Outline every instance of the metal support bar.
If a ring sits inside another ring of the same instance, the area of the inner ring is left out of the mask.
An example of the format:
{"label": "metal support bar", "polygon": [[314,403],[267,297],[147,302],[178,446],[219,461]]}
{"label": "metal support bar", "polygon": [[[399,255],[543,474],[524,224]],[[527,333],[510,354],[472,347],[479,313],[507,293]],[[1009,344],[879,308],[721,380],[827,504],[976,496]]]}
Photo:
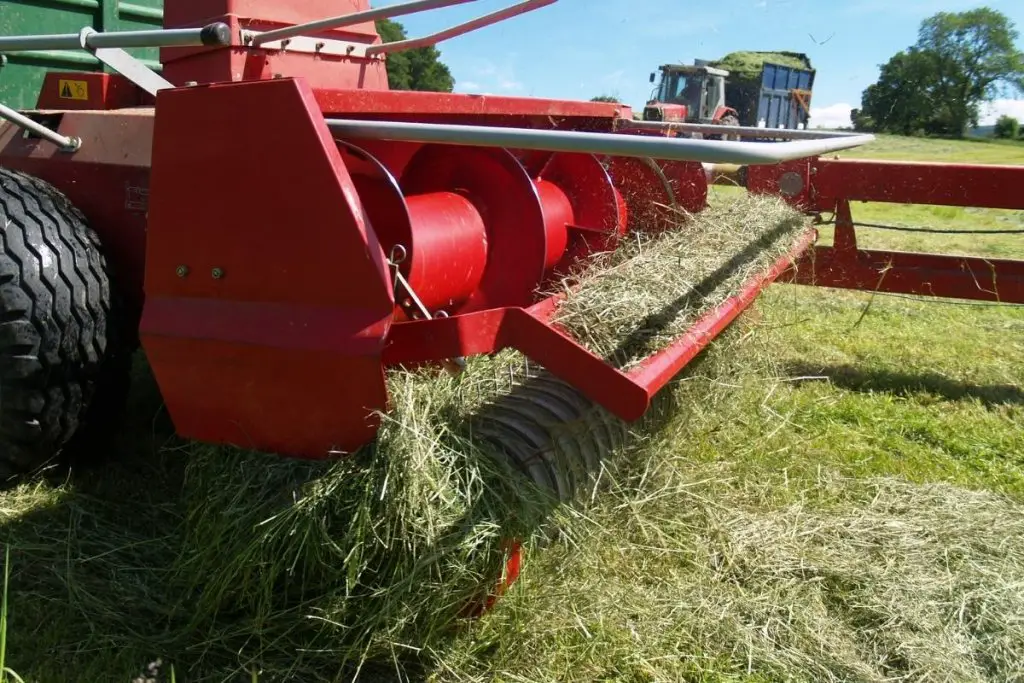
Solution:
{"label": "metal support bar", "polygon": [[17,52],[41,50],[51,50],[115,48],[168,47],[191,46],[223,46],[230,45],[230,31],[228,25],[220,21],[200,28],[114,32],[91,32],[83,39],[83,33],[0,37],[0,52]]}
{"label": "metal support bar", "polygon": [[750,137],[797,140],[813,140],[818,139],[856,136],[859,133],[788,129],[779,129],[743,126],[726,126],[710,124],[700,124],[650,121],[625,121],[620,128],[623,132],[633,130],[646,130],[666,132],[696,133],[706,135],[738,135],[742,137]]}
{"label": "metal support bar", "polygon": [[432,45],[443,41],[505,20],[552,4],[558,0],[527,0],[520,3],[424,37],[417,38],[371,46],[366,51],[366,57],[372,57],[378,54],[386,54],[404,51]]}
{"label": "metal support bar", "polygon": [[377,20],[401,16],[424,11],[478,1],[476,0],[416,0],[390,6],[342,15],[256,34],[252,36],[251,45],[257,47],[265,43],[293,38],[312,31],[325,31]]}
{"label": "metal support bar", "polygon": [[173,88],[174,85],[155,72],[151,70],[143,63],[121,48],[100,48],[93,51],[96,58],[128,79],[141,89],[154,97],[161,89]]}
{"label": "metal support bar", "polygon": [[64,151],[72,152],[77,150],[81,145],[81,140],[76,137],[70,137],[62,135],[25,116],[17,111],[0,103],[0,118],[5,119],[18,126],[54,143]]}
{"label": "metal support bar", "polygon": [[714,141],[632,135],[617,133],[599,133],[462,125],[327,119],[326,124],[332,132],[343,138],[388,140],[565,152],[710,163],[752,164],[772,164],[820,155],[863,145],[875,139],[873,135],[838,136],[826,139],[773,143]]}

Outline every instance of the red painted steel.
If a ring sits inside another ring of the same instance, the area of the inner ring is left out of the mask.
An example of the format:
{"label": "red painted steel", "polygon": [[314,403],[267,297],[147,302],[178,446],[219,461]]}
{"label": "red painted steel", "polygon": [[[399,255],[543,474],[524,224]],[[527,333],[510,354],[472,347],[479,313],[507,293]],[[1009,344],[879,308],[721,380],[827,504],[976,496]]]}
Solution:
{"label": "red painted steel", "polygon": [[[381,247],[366,221],[354,186],[306,83],[301,81],[277,80],[254,83],[206,86],[161,92],[158,97],[146,258],[146,300],[141,327],[142,342],[178,433],[185,437],[213,443],[227,443],[301,457],[327,457],[332,450],[351,451],[371,440],[378,427],[372,413],[388,406],[380,357],[394,308],[390,279]],[[224,173],[224,159],[231,159],[231,173]]]}
{"label": "red painted steel", "polygon": [[779,281],[815,286],[1010,303],[1024,303],[1024,261],[905,252],[859,250],[850,252],[828,247],[818,247]]}
{"label": "red painted steel", "polygon": [[571,101],[536,98],[405,91],[374,92],[362,90],[333,89],[317,89],[315,93],[318,103],[327,117],[457,123],[475,123],[493,125],[520,126],[524,120],[536,122],[546,128],[564,128],[609,131],[623,118],[631,118],[631,108],[613,103]]}
{"label": "red painted steel", "polygon": [[838,288],[1024,304],[1024,262],[1015,260],[858,249],[856,227],[849,202],[864,201],[959,206],[1024,210],[1024,166],[988,165],[958,165],[934,163],[819,159],[795,161],[775,166],[752,166],[747,169],[748,190],[757,193],[781,194],[795,205],[811,212],[835,211],[835,231],[832,247],[816,247],[778,280],[782,282]]}
{"label": "red painted steel", "polygon": [[626,230],[628,217],[625,203],[599,159],[592,155],[556,153],[522,153],[519,159],[535,182],[553,185],[568,199],[572,214],[566,214],[566,241],[559,258],[553,264],[556,276],[561,276],[573,265],[593,253],[613,249]]}
{"label": "red painted steel", "polygon": [[[506,150],[452,146],[425,145],[412,157],[399,181],[405,195],[458,190],[474,203],[485,219],[488,259],[480,285],[465,303],[446,312],[450,314],[503,306],[530,304],[533,294],[544,273],[547,248],[542,207],[534,184],[518,161]],[[462,267],[455,260],[448,260],[451,268]]]}
{"label": "red painted steel", "polygon": [[865,201],[1011,209],[1024,209],[1024,167],[1003,165],[971,165],[881,161],[816,159],[813,163],[814,208],[829,211],[838,200]]}
{"label": "red painted steel", "polygon": [[[45,76],[37,101],[37,109],[70,110],[105,110],[141,106],[152,106],[154,98],[124,77],[117,74],[82,72],[48,72]],[[86,99],[77,99],[83,94]]]}
{"label": "red painted steel", "polygon": [[413,236],[408,281],[424,304],[430,311],[440,307],[457,308],[480,287],[488,257],[487,233],[482,216],[470,200],[453,192],[436,192],[409,197],[406,201],[413,230]]}
{"label": "red painted steel", "polygon": [[558,185],[543,179],[535,179],[534,182],[543,211],[544,227],[546,239],[545,270],[550,270],[560,262],[568,244],[568,226],[575,224],[575,219],[572,205],[566,193],[562,191]]}
{"label": "red painted steel", "polygon": [[[242,30],[264,31],[369,8],[369,0],[305,0],[301,2],[280,2],[269,0],[177,0],[165,3],[163,24],[167,28],[199,27],[215,21],[227,23],[234,38],[233,46],[228,48],[182,47],[160,49],[164,78],[180,86],[189,81],[205,83],[301,76],[314,88],[355,88],[380,91],[389,88],[384,60],[289,50],[251,49],[241,44],[239,37]],[[309,37],[333,39],[368,45],[381,44],[372,21],[356,25],[317,33]]]}

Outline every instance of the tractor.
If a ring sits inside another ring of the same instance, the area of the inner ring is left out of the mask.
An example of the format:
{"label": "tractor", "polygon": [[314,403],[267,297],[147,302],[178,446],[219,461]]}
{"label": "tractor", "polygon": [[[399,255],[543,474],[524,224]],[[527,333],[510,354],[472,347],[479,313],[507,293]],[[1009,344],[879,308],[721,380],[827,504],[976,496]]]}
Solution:
{"label": "tractor", "polygon": [[[648,121],[678,122],[727,126],[740,126],[739,115],[735,109],[726,105],[726,80],[730,72],[705,65],[670,65],[660,66],[660,82],[643,110],[643,120]],[[650,82],[655,84],[656,74],[651,72]]]}

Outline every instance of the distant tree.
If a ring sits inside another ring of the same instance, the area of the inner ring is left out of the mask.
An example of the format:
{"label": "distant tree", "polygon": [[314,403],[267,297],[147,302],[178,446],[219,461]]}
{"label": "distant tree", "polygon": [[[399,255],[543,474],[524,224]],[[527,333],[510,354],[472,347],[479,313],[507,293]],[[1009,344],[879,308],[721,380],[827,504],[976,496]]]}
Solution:
{"label": "distant tree", "polygon": [[942,108],[940,116],[952,134],[962,137],[970,126],[977,125],[978,111],[982,102],[995,98],[1008,89],[1024,90],[1024,54],[1014,46],[1019,34],[1010,20],[998,11],[984,7],[960,13],[941,12],[924,21],[919,32],[918,46],[933,53],[937,62],[937,81],[931,85],[935,98]]}
{"label": "distant tree", "polygon": [[929,84],[933,84],[937,77],[937,63],[932,54],[913,48],[895,54],[881,69],[879,80],[864,91],[862,98],[862,109],[858,112],[862,119],[869,119],[876,131],[907,135],[923,132],[937,112]]}
{"label": "distant tree", "polygon": [[854,108],[851,112],[850,116],[852,124],[854,130],[860,132],[871,132],[875,131],[876,127],[874,120],[860,109]]}
{"label": "distant tree", "polygon": [[870,121],[876,131],[905,134],[927,133],[963,137],[971,126],[976,125],[981,104],[1009,91],[1024,91],[1024,54],[1014,46],[1018,35],[1012,22],[1003,14],[988,7],[958,13],[940,12],[922,22],[916,44],[892,57],[881,69],[879,80],[864,91],[859,115],[863,123]]}
{"label": "distant tree", "polygon": [[994,127],[994,137],[1002,139],[1016,139],[1020,137],[1021,131],[1020,122],[1015,118],[1008,115],[1003,115],[997,121]]}
{"label": "distant tree", "polygon": [[[440,53],[434,46],[430,46],[387,55],[387,70],[389,86],[392,90],[404,90],[450,92],[454,90],[455,81],[448,67],[440,61]],[[377,30],[384,42],[393,42],[407,39],[403,25],[393,20],[385,19],[376,22]]]}
{"label": "distant tree", "polygon": [[617,104],[621,102],[617,97],[609,95],[600,95],[595,97],[591,98],[590,102],[600,102],[615,103]]}

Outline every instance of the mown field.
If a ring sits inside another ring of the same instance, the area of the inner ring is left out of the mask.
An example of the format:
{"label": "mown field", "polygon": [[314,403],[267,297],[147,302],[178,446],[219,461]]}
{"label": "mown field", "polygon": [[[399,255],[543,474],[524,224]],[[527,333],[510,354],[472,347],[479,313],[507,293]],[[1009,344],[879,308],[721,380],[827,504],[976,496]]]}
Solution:
{"label": "mown field", "polygon": [[[674,387],[675,414],[610,468],[577,507],[561,511],[566,534],[527,545],[523,577],[483,619],[428,634],[384,624],[355,601],[335,633],[381,628],[359,680],[490,681],[1024,681],[1024,307],[936,301],[776,285]],[[217,529],[217,515],[234,515],[256,526],[276,523],[267,502],[239,499],[210,509],[183,498],[213,489],[189,483],[205,457],[171,438],[166,416],[141,364],[128,422],[114,449],[98,464],[41,478],[0,494],[0,531],[10,553],[4,664],[27,682],[169,680],[171,664],[177,681],[352,680],[322,639],[303,647],[305,632],[325,616],[301,600],[277,611],[267,608],[288,585],[275,583],[250,612],[239,606],[189,621],[211,594],[275,571],[285,577],[292,569],[260,563],[274,548],[246,549],[251,555],[222,552],[225,580],[213,568],[181,585],[182,568],[203,566],[177,544],[178,526]],[[1024,212],[858,204],[853,217],[870,223],[948,229],[1024,230]],[[849,157],[1024,164],[1024,145],[883,138]],[[862,229],[862,245],[1024,258],[1024,234],[946,236]],[[305,547],[281,559],[282,566],[322,551]],[[231,539],[210,535],[211,548],[232,548]],[[414,603],[415,585],[400,598]]]}

